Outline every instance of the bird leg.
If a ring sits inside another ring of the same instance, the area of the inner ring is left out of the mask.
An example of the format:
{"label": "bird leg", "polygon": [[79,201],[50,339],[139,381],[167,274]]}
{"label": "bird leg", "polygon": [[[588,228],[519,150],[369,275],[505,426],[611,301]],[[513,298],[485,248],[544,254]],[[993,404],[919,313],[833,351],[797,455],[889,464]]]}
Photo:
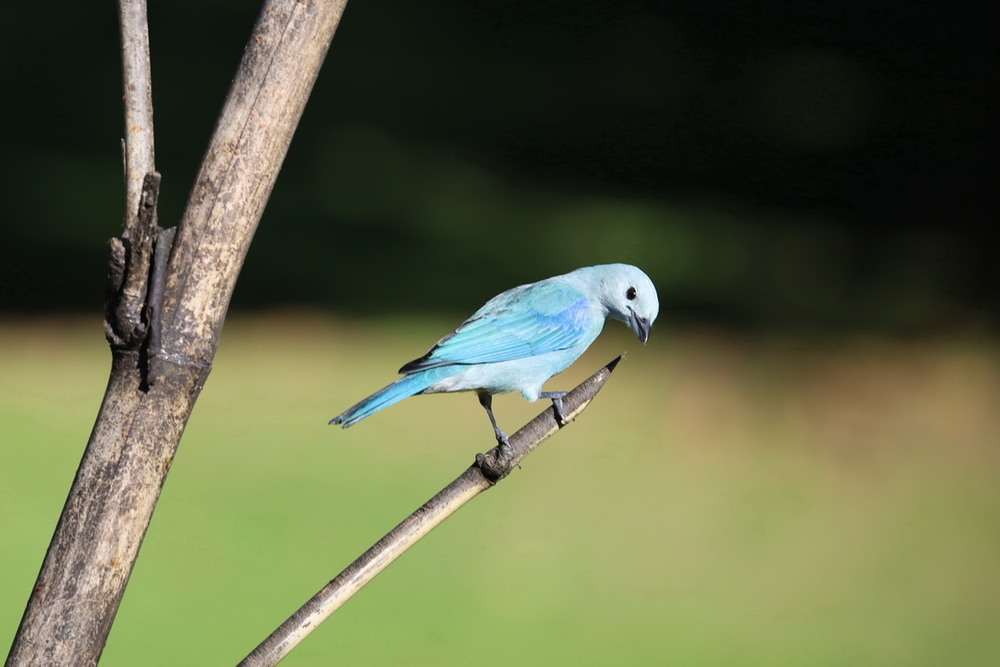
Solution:
{"label": "bird leg", "polygon": [[556,418],[557,422],[560,426],[565,426],[568,422],[563,412],[562,399],[568,392],[566,391],[560,391],[556,392],[541,392],[539,395],[540,398],[546,398],[552,400],[554,414]]}
{"label": "bird leg", "polygon": [[505,453],[509,450],[510,444],[507,435],[499,427],[492,410],[492,395],[484,391],[479,391],[478,395],[480,403],[486,411],[493,427],[498,444]]}

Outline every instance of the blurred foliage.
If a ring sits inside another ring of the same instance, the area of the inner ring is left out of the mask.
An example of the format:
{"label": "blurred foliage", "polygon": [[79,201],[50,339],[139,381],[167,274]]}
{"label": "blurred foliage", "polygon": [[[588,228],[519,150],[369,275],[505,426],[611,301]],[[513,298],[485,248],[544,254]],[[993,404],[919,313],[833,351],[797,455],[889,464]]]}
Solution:
{"label": "blurred foliage", "polygon": [[[549,386],[568,388],[624,349],[631,352],[587,411],[528,458],[508,479],[464,508],[394,564],[313,633],[283,664],[294,665],[879,665],[991,667],[1000,663],[1000,522],[1000,484],[996,435],[1000,427],[1000,352],[995,343],[965,339],[908,341],[866,336],[831,342],[655,328],[648,346],[639,346],[624,326],[613,323],[583,359]],[[338,571],[471,463],[476,452],[494,445],[488,422],[472,394],[411,398],[346,431],[327,426],[325,420],[389,379],[401,362],[418,355],[452,323],[442,319],[366,322],[280,311],[267,317],[234,316],[176,458],[103,657],[105,667],[234,664]],[[0,321],[0,421],[6,446],[0,449],[0,646],[9,646],[101,399],[108,355],[96,316],[85,320]],[[494,404],[501,424],[512,430],[547,406],[501,395]]]}
{"label": "blurred foliage", "polygon": [[[391,313],[432,310],[466,314],[500,290],[590,263],[626,260],[647,269],[660,289],[668,318],[755,328],[885,329],[904,333],[995,328],[995,246],[986,242],[996,214],[986,168],[996,54],[987,19],[937,3],[847,3],[756,7],[717,3],[506,2],[366,0],[350,3],[245,267],[234,305],[314,304],[344,312]],[[105,242],[120,226],[119,145],[121,122],[117,29],[113,6],[18,3],[6,11],[0,61],[3,88],[0,223],[0,311],[101,310]],[[160,223],[174,225],[259,6],[223,0],[153,2],[150,6],[159,168],[165,177]]]}

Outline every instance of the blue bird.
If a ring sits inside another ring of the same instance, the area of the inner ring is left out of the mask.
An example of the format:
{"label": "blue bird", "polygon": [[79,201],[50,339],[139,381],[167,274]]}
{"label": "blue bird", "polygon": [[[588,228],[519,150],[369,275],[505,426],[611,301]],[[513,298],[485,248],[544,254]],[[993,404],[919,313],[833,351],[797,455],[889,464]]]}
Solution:
{"label": "blue bird", "polygon": [[599,335],[607,318],[613,318],[628,324],[641,342],[646,342],[659,308],[656,290],[647,275],[633,265],[608,264],[581,268],[566,274],[510,289],[491,299],[453,332],[439,340],[425,355],[402,366],[398,371],[404,376],[359,402],[330,421],[346,428],[395,403],[413,395],[444,392],[475,391],[487,413],[499,445],[508,445],[507,436],[499,427],[492,410],[492,395],[518,390],[529,401],[545,398],[552,400],[557,418],[564,424],[561,399],[567,392],[542,391],[542,384],[577,360]]}

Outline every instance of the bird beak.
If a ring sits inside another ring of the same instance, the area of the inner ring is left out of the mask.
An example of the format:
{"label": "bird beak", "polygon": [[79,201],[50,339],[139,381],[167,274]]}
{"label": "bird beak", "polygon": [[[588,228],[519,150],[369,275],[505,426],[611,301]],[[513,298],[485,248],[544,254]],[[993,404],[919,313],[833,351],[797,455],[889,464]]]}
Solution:
{"label": "bird beak", "polygon": [[629,319],[628,323],[631,328],[640,341],[645,344],[647,342],[651,329],[651,325],[648,319],[638,316],[633,309],[629,308]]}

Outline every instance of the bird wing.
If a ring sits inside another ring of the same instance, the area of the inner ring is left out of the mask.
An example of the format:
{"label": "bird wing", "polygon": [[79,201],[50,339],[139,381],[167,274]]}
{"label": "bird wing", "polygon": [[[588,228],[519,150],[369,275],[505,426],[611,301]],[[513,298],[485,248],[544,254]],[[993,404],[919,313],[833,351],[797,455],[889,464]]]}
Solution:
{"label": "bird wing", "polygon": [[426,355],[403,366],[399,372],[409,373],[445,365],[490,363],[525,358],[571,347],[584,336],[591,326],[591,310],[588,298],[576,288],[564,284],[545,281],[508,290],[491,300],[453,332],[439,341]]}

